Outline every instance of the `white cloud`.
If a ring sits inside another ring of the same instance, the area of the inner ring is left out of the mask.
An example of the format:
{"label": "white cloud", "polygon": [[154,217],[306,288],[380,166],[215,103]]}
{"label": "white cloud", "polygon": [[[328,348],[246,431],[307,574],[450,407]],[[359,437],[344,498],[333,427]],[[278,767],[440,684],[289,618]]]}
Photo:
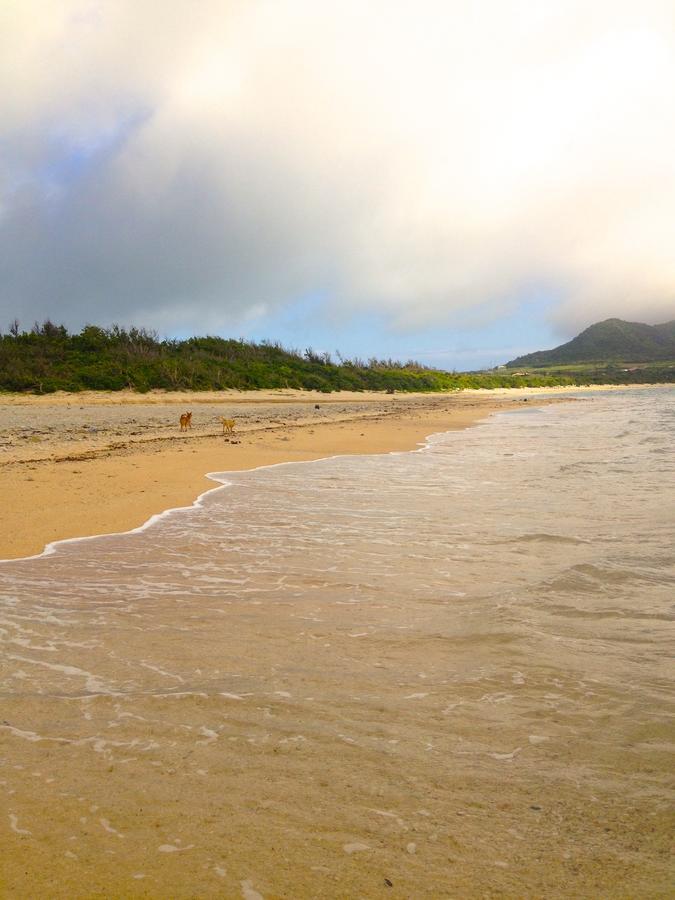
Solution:
{"label": "white cloud", "polygon": [[671,244],[675,223],[675,6],[658,0],[539,0],[480,0],[470,3],[435,0],[319,3],[314,0],[270,0],[135,2],[128,0],[5,0],[0,11],[0,224],[0,316],[58,317],[69,322],[131,320],[168,328],[215,329],[316,290],[332,297],[337,316],[359,307],[385,313],[395,328],[420,327],[473,313],[492,320],[509,311],[519,294],[536,285],[560,298],[553,313],[564,331],[612,314],[656,322],[675,315],[675,260]]}

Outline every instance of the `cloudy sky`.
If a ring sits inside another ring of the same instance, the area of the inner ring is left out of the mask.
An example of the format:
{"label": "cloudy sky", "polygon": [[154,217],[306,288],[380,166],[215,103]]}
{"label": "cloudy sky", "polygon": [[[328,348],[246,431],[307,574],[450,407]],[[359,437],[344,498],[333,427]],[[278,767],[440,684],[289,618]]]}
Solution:
{"label": "cloudy sky", "polygon": [[47,317],[77,329],[87,322],[143,325],[173,336],[209,333],[281,340],[288,345],[363,355],[413,356],[442,367],[470,368],[504,361],[520,353],[560,343],[594,321],[611,316],[655,323],[675,317],[675,4],[668,0],[192,0],[3,0],[0,4],[0,329],[17,316],[25,327]]}

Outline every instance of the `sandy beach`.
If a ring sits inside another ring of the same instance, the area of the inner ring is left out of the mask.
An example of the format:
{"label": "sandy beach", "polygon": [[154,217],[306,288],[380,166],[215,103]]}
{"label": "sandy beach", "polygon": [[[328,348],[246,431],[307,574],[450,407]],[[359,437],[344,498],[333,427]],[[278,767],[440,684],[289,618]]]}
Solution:
{"label": "sandy beach", "polygon": [[[38,554],[51,539],[132,529],[168,507],[190,506],[136,533],[62,544],[51,556],[2,563],[0,790],[6,809],[0,827],[0,896],[72,898],[317,897],[663,897],[671,880],[668,840],[672,831],[669,742],[672,718],[669,624],[672,599],[672,554],[667,538],[672,398],[654,391],[588,399],[524,391],[432,396],[267,394],[163,397],[105,395],[4,398],[3,419],[4,555]],[[231,471],[229,488],[193,500],[214,484],[204,473]],[[356,455],[269,470],[267,463]],[[236,418],[235,435],[223,436],[217,415]],[[181,434],[177,418],[191,408],[195,427]],[[436,436],[421,454],[388,452],[412,449],[433,432]]]}
{"label": "sandy beach", "polygon": [[[3,527],[0,536],[0,558],[17,558],[41,553],[47,544],[57,540],[133,529],[167,508],[189,505],[214,483],[205,477],[208,472],[241,470],[290,461],[309,460],[338,454],[371,453],[412,450],[430,433],[467,427],[499,410],[511,409],[526,402],[540,404],[569,399],[567,389],[525,390],[468,391],[455,394],[312,393],[301,391],[170,393],[99,392],[37,396],[0,394],[0,486],[4,500]],[[193,428],[181,434],[178,417],[185,409],[193,412]],[[236,419],[235,434],[224,437],[218,416]]]}

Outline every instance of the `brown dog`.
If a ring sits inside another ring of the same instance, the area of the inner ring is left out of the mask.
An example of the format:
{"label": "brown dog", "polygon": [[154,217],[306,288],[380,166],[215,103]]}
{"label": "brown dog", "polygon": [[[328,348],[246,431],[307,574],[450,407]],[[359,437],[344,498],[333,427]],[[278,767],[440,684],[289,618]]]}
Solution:
{"label": "brown dog", "polygon": [[192,428],[191,420],[192,418],[192,412],[185,412],[180,417],[180,428],[181,432],[186,431],[190,428]]}
{"label": "brown dog", "polygon": [[223,417],[219,417],[223,427],[223,434],[230,434],[234,433],[235,421],[234,419],[227,419]]}

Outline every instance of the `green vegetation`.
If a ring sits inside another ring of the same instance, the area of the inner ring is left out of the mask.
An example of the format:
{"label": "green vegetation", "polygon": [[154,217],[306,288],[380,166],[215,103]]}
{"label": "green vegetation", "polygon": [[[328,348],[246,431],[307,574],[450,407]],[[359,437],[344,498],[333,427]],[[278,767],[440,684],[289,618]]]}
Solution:
{"label": "green vegetation", "polygon": [[46,321],[26,333],[15,320],[7,334],[0,335],[0,390],[34,392],[131,389],[142,392],[152,389],[177,390],[262,389],[295,388],[330,392],[337,390],[432,391],[521,386],[548,386],[573,383],[570,378],[536,374],[524,378],[507,373],[451,373],[425,368],[413,361],[402,363],[391,360],[346,360],[339,356],[336,363],[328,353],[318,353],[309,348],[302,353],[285,349],[277,343],[256,343],[217,337],[195,337],[184,340],[160,340],[156,334],[137,328],[124,329],[117,326],[107,329],[88,324],[79,334],[70,334],[65,327]]}
{"label": "green vegetation", "polygon": [[566,379],[570,382],[578,385],[601,384],[659,384],[675,382],[675,359],[652,363],[637,362],[615,363],[578,363],[566,365],[527,367],[518,370],[518,376],[514,371],[514,378],[523,377],[527,379],[537,375],[556,379]]}
{"label": "green vegetation", "polygon": [[[575,373],[580,370],[579,363],[594,363],[598,369],[610,370],[613,366],[618,371],[635,367],[646,376],[646,380],[655,380],[650,372],[638,364],[656,363],[655,369],[672,370],[672,362],[675,358],[675,320],[652,326],[640,323],[633,323],[614,318],[592,325],[571,341],[549,351],[540,351],[517,358],[506,364],[510,368],[550,368],[570,365]],[[672,375],[665,380],[673,381]]]}
{"label": "green vegetation", "polygon": [[[586,346],[600,347],[598,335],[635,334],[632,324],[610,319],[588,329],[582,335],[557,350],[532,354],[509,363],[509,368],[518,366],[517,372],[504,368],[487,372],[451,373],[423,367],[414,361],[343,359],[339,353],[335,362],[328,353],[318,353],[309,348],[302,353],[271,342],[257,343],[211,336],[161,341],[156,334],[139,328],[102,328],[89,324],[78,334],[70,334],[66,328],[48,321],[22,332],[15,320],[7,334],[0,334],[0,391],[39,392],[130,389],[143,392],[153,389],[176,390],[267,389],[291,388],[331,392],[336,390],[415,391],[451,391],[471,388],[524,387],[566,385],[675,382],[675,352],[657,361],[624,362],[616,359],[589,362],[554,360],[546,364],[545,357],[557,354],[584,338]],[[660,346],[668,347],[668,334],[675,344],[675,321],[664,325],[638,328],[659,331]],[[642,353],[647,353],[649,343],[644,340]],[[629,326],[628,332],[614,323]]]}

